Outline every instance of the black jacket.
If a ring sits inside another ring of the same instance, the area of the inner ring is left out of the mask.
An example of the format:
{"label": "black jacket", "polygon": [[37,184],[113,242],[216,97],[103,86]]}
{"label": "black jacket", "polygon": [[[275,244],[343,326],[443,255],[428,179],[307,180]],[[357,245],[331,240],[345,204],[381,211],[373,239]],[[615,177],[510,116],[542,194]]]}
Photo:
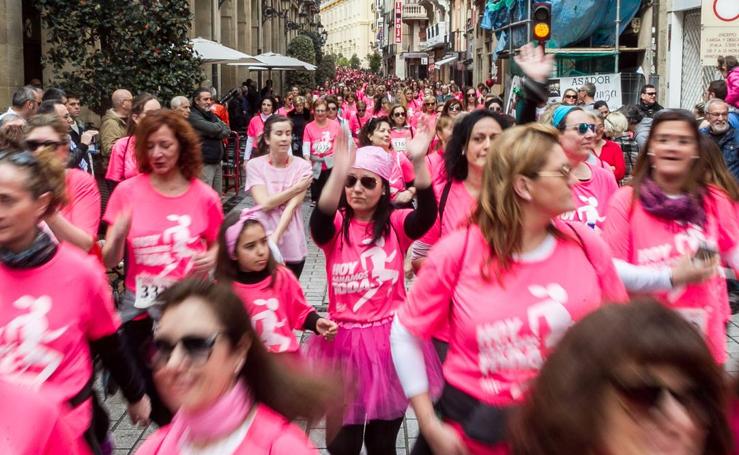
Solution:
{"label": "black jacket", "polygon": [[228,126],[221,122],[212,112],[205,112],[193,105],[189,117],[189,121],[192,126],[199,135],[202,141],[202,150],[203,162],[206,164],[216,164],[220,163],[223,157],[223,139],[229,136],[231,132]]}
{"label": "black jacket", "polygon": [[656,102],[650,105],[645,104],[644,102],[640,100],[637,107],[643,116],[651,118],[659,111],[665,109]]}

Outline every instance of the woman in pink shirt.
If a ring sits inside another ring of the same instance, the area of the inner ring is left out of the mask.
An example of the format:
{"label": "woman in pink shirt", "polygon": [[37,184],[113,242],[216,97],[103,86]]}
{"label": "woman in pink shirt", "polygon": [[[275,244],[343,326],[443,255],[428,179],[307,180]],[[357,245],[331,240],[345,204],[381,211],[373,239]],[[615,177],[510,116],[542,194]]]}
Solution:
{"label": "woman in pink shirt", "polygon": [[[422,235],[433,223],[436,207],[430,180],[423,158],[433,133],[428,125],[423,126],[408,147],[414,159],[418,197],[418,209],[394,209],[389,198],[392,165],[387,154],[376,146],[350,151],[348,134],[337,138],[335,167],[311,216],[310,227],[313,240],[325,253],[329,300],[329,317],[340,325],[335,340],[330,342],[314,337],[309,342],[307,355],[325,368],[343,372],[349,398],[343,404],[343,415],[328,415],[327,420],[327,446],[331,453],[359,454],[364,442],[369,454],[395,455],[395,441],[408,405],[393,368],[388,342],[391,322],[396,309],[405,298],[403,261],[410,243]],[[428,343],[426,352],[432,378],[438,374],[438,359]]]}
{"label": "woman in pink shirt", "polygon": [[[103,219],[109,224],[102,253],[106,267],[115,267],[126,256],[125,292],[118,309],[123,321],[123,328],[145,374],[151,374],[145,363],[145,355],[148,351],[153,321],[158,316],[157,297],[167,287],[187,276],[205,276],[214,269],[218,248],[217,235],[223,216],[220,199],[213,189],[198,179],[202,165],[199,138],[185,118],[173,111],[161,110],[147,114],[137,127],[136,156],[141,174],[120,183],[111,196]],[[171,416],[170,411],[159,401],[153,386],[149,380],[149,390],[154,406],[153,418],[160,425],[168,422]]]}
{"label": "woman in pink shirt", "polygon": [[348,119],[349,124],[349,128],[356,143],[358,144],[358,140],[359,132],[373,116],[368,112],[366,103],[363,101],[357,101],[357,109],[355,113],[351,115]]}
{"label": "woman in pink shirt", "polygon": [[276,106],[276,102],[273,97],[267,96],[260,101],[260,112],[253,116],[248,124],[247,133],[247,141],[245,151],[244,161],[248,161],[251,157],[252,151],[254,147],[258,142],[263,132],[265,123],[270,116],[273,115]]}
{"label": "woman in pink shirt", "polygon": [[356,97],[352,92],[347,91],[345,96],[345,100],[342,106],[341,105],[342,116],[348,123],[351,118],[357,111],[357,104]]}
{"label": "woman in pink shirt", "polygon": [[726,360],[726,322],[730,316],[725,279],[716,267],[719,258],[736,271],[738,263],[737,244],[738,228],[733,202],[724,191],[712,184],[707,166],[706,149],[699,147],[700,136],[691,112],[679,110],[667,110],[655,115],[645,151],[639,155],[631,186],[619,189],[610,202],[607,221],[603,235],[613,251],[614,258],[622,264],[639,266],[640,272],[633,285],[626,284],[631,292],[650,294],[669,307],[681,313],[703,334],[717,362],[723,364]]}
{"label": "woman in pink shirt", "polygon": [[434,184],[446,181],[446,172],[444,168],[444,151],[452,137],[454,122],[452,118],[448,116],[439,116],[436,121],[435,136],[430,146],[426,159],[427,165]]}
{"label": "woman in pink shirt", "polygon": [[[43,220],[57,211],[65,199],[64,167],[53,149],[45,148],[32,153],[28,151],[0,151],[0,218],[0,377],[40,390],[54,406],[58,406],[74,440],[81,445],[86,439],[93,448],[102,442],[96,438],[92,423],[93,382],[94,378],[92,351],[100,357],[105,368],[109,370],[129,403],[128,411],[134,423],[146,423],[149,417],[150,406],[139,371],[126,350],[118,333],[120,322],[115,312],[105,272],[97,260],[65,242],[55,243],[39,225]],[[8,401],[3,401],[3,415],[17,413]],[[33,421],[25,421],[27,429],[41,436]]]}
{"label": "woman in pink shirt", "polygon": [[593,116],[578,107],[562,105],[555,109],[552,118],[552,123],[560,132],[559,140],[569,160],[577,183],[573,188],[573,196],[575,204],[575,209],[561,215],[564,220],[571,221],[579,221],[600,232],[606,219],[605,213],[610,199],[617,188],[617,183],[612,172],[601,167],[592,165],[587,161],[592,155],[595,136],[595,126]]}
{"label": "woman in pink shirt", "polygon": [[312,173],[310,164],[304,159],[296,157],[291,153],[292,123],[287,117],[273,116],[265,124],[265,128],[259,144],[259,156],[246,163],[247,175],[245,188],[265,213],[267,219],[266,224],[271,233],[270,239],[277,245],[287,267],[299,278],[302,272],[307,252],[307,245],[302,213],[302,204],[307,190],[312,182]]}
{"label": "woman in pink shirt", "polygon": [[313,183],[311,187],[311,198],[314,203],[317,201],[333,167],[334,142],[341,131],[339,123],[328,118],[328,101],[324,98],[320,98],[313,103],[314,120],[306,125],[303,138],[303,156],[305,160],[310,162],[312,166]]}
{"label": "woman in pink shirt", "polygon": [[476,89],[473,87],[467,87],[464,91],[464,98],[462,99],[463,109],[464,112],[470,113],[478,109],[484,108],[480,101]]}
{"label": "woman in pink shirt", "polygon": [[134,176],[139,173],[135,155],[136,144],[135,143],[135,133],[136,127],[143,117],[149,112],[161,109],[161,106],[157,98],[149,94],[145,93],[137,96],[132,105],[131,112],[128,119],[127,132],[127,136],[118,139],[113,145],[110,156],[105,178],[110,181],[117,183]]}
{"label": "woman in pink shirt", "polygon": [[727,399],[726,375],[715,363],[698,333],[678,315],[653,301],[646,299],[625,305],[607,305],[586,317],[571,328],[542,367],[526,402],[513,420],[510,430],[513,453],[531,455],[572,454],[680,454],[685,455],[732,454],[731,434],[725,411]]}
{"label": "woman in pink shirt", "polygon": [[[79,248],[86,252],[95,251],[100,219],[100,194],[94,177],[78,168],[69,168],[65,170],[66,201],[57,212],[45,218],[45,222],[58,242],[66,242]],[[27,123],[25,140],[28,147],[33,151],[39,150],[44,146],[54,146],[57,153],[65,164],[69,158],[69,151],[67,137],[67,127],[56,115],[44,114],[32,117]]]}
{"label": "woman in pink shirt", "polygon": [[399,104],[395,104],[391,109],[389,119],[391,122],[391,129],[390,131],[392,147],[397,153],[405,154],[407,149],[407,143],[413,139],[415,129],[408,124],[408,120],[409,112],[407,108]]}
{"label": "woman in pink shirt", "polygon": [[[533,124],[505,130],[493,143],[485,162],[479,204],[469,225],[441,239],[430,252],[404,306],[400,308],[393,324],[391,340],[394,361],[402,384],[418,418],[421,436],[418,443],[436,453],[505,454],[504,435],[507,409],[523,401],[529,383],[536,375],[540,365],[570,325],[600,306],[603,301],[624,301],[628,297],[613,265],[607,246],[599,237],[580,224],[552,220],[574,206],[572,195],[573,178],[569,161],[558,141],[557,131],[546,125]],[[418,343],[434,336],[448,321],[450,325],[449,350],[443,367],[446,386],[439,403],[441,420],[434,411]]]}
{"label": "woman in pink shirt", "polygon": [[242,300],[260,338],[270,352],[298,354],[299,348],[298,340],[292,330],[309,330],[322,336],[329,340],[336,336],[337,324],[319,316],[313,307],[307,303],[299,281],[288,268],[278,263],[272,251],[275,247],[269,236],[272,232],[267,228],[270,219],[258,205],[230,215],[223,224],[219,238],[219,257],[215,276],[219,281],[230,283],[234,291]]}
{"label": "woman in pink shirt", "polygon": [[300,428],[289,421],[300,417],[311,419],[320,418],[334,391],[328,384],[302,372],[298,375],[269,354],[257,335],[240,299],[227,285],[189,279],[172,286],[160,296],[163,305],[161,318],[155,334],[151,359],[157,384],[170,406],[178,410],[171,423],[150,436],[137,451],[137,455],[166,455],[200,453],[232,455],[316,455],[317,451]]}

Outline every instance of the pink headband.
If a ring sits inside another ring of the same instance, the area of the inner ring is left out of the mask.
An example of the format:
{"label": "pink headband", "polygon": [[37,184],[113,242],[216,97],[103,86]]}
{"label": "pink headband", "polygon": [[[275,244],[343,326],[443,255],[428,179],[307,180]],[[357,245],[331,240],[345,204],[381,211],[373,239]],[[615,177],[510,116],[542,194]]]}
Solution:
{"label": "pink headband", "polygon": [[255,206],[243,210],[240,215],[239,220],[227,229],[225,233],[225,240],[228,254],[231,259],[236,260],[236,245],[243,228],[245,222],[250,220],[259,222],[266,231],[266,223],[267,219],[260,206]]}
{"label": "pink headband", "polygon": [[392,173],[393,164],[388,153],[381,148],[376,146],[366,146],[358,149],[357,148],[355,161],[352,167],[356,169],[363,169],[374,173],[378,175],[382,178],[389,181]]}

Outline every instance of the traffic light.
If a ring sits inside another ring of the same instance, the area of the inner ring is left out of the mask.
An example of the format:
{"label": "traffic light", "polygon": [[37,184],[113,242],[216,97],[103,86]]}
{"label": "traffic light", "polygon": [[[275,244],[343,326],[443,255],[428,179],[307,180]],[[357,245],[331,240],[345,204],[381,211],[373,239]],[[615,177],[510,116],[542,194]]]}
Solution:
{"label": "traffic light", "polygon": [[548,2],[535,2],[532,7],[533,34],[533,38],[543,44],[543,42],[549,40],[551,36],[551,4]]}

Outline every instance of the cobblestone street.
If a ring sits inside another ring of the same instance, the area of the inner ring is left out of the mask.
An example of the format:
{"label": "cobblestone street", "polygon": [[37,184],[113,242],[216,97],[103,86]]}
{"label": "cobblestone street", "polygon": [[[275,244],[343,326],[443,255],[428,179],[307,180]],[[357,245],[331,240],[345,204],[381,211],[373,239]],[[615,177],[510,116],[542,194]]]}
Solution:
{"label": "cobblestone street", "polygon": [[[115,453],[121,455],[134,454],[135,450],[148,435],[156,429],[153,425],[145,429],[134,427],[125,413],[125,405],[121,400],[120,394],[108,399],[105,403],[109,410],[116,447]],[[324,312],[327,299],[324,263],[324,258],[321,251],[309,240],[306,264],[300,280],[308,302]],[[397,439],[396,445],[399,455],[409,454],[418,434],[418,426],[413,412],[409,409]],[[729,325],[728,338],[728,346],[729,362],[726,369],[732,374],[736,373],[739,359],[739,313],[732,318]],[[322,454],[329,454],[325,449],[325,430],[322,423],[316,427],[308,429],[310,438]],[[240,210],[253,204],[251,198],[246,197],[231,210]],[[308,201],[303,205],[303,213],[307,228],[307,221],[312,209]]]}

